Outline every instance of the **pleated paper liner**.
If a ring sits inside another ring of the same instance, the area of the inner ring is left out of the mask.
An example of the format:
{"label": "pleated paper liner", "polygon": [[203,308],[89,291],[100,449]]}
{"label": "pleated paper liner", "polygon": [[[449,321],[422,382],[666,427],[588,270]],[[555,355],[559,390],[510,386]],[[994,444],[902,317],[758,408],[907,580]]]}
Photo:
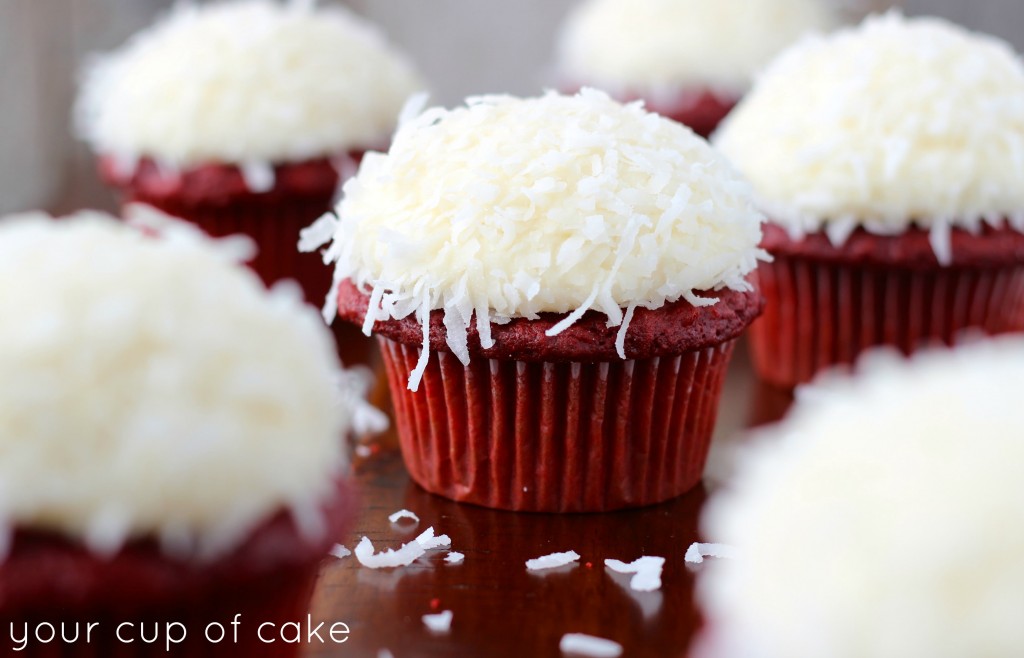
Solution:
{"label": "pleated paper liner", "polygon": [[938,343],[954,346],[965,331],[974,329],[990,334],[1024,330],[1024,264],[984,267],[906,268],[827,262],[776,255],[774,263],[762,263],[757,272],[758,284],[767,301],[764,314],[749,329],[755,370],[762,379],[780,386],[791,387],[811,380],[817,372],[836,365],[853,363],[861,352],[876,346],[892,346],[908,354],[918,348]]}
{"label": "pleated paper liner", "polygon": [[734,344],[734,340],[672,357],[590,363],[530,362],[473,357],[467,367],[444,351],[432,352],[418,392],[409,391],[405,384],[418,359],[421,348],[379,337],[390,383],[402,451],[410,475],[423,489],[455,500],[500,509],[543,512],[597,512],[657,503],[683,494],[700,482],[707,455],[726,369]]}

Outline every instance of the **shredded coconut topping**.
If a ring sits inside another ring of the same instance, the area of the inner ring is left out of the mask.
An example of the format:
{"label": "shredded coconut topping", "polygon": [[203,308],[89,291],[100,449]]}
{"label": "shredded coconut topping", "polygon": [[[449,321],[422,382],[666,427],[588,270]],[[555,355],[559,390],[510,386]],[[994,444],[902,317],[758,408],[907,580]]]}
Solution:
{"label": "shredded coconut topping", "polygon": [[[345,196],[338,208],[339,220],[329,215],[310,228],[306,247],[333,222],[335,237],[324,258],[337,263],[335,285],[347,277],[372,293],[364,329],[368,334],[375,320],[413,316],[424,325],[424,350],[408,385],[415,391],[427,362],[426,324],[430,310],[443,309],[448,345],[463,364],[468,363],[467,330],[474,318],[484,347],[491,347],[489,324],[514,317],[536,318],[542,311],[567,315],[548,335],[564,331],[590,308],[607,315],[610,327],[624,324],[624,309],[655,308],[682,298],[696,305],[714,304],[694,291],[750,288],[744,277],[758,265],[761,216],[750,204],[747,186],[718,154],[685,127],[645,111],[639,104],[622,105],[591,89],[574,96],[548,95],[529,99],[495,96],[468,99],[468,106],[452,110],[430,109],[400,127],[388,155],[368,154],[358,174],[345,185]],[[336,301],[332,291],[324,315],[333,319]]]}
{"label": "shredded coconut topping", "polygon": [[821,658],[1013,656],[1023,647],[1024,534],[1015,521],[1024,517],[1024,441],[1024,417],[1020,412],[1020,387],[1024,379],[1024,339],[1013,338],[966,346],[953,351],[921,352],[908,361],[893,353],[875,353],[860,362],[856,378],[834,376],[803,389],[790,416],[743,453],[732,481],[711,498],[702,520],[703,533],[741,549],[744,559],[716,562],[700,572],[697,591],[712,630],[699,656],[744,656],[752,658]]}
{"label": "shredded coconut topping", "polygon": [[680,86],[707,86],[736,97],[747,89],[755,73],[768,60],[804,33],[832,26],[836,21],[827,3],[819,0],[608,0],[590,0],[579,5],[566,21],[560,44],[560,67],[567,78],[590,82],[607,89],[664,93]]}
{"label": "shredded coconut topping", "polygon": [[338,559],[342,559],[351,555],[353,553],[348,548],[341,544],[337,544],[329,550],[329,554],[333,557]]}
{"label": "shredded coconut topping", "polygon": [[129,538],[159,538],[165,551],[183,556],[213,554],[230,549],[256,525],[281,509],[291,509],[302,530],[314,537],[322,526],[318,508],[346,463],[341,436],[351,422],[354,401],[336,386],[342,375],[331,336],[314,310],[301,303],[298,289],[287,285],[268,292],[256,276],[235,261],[250,250],[248,241],[211,241],[190,225],[144,217],[139,220],[162,235],[156,237],[100,213],[83,213],[57,221],[39,213],[0,219],[0,368],[6,385],[0,397],[0,525],[53,530],[84,541],[94,552],[114,552]]}
{"label": "shredded coconut topping", "polygon": [[454,551],[450,551],[444,559],[445,562],[452,565],[461,564],[464,560],[464,554],[460,552]]}
{"label": "shredded coconut topping", "polygon": [[178,3],[167,16],[114,52],[97,58],[87,67],[76,114],[78,132],[97,150],[131,161],[145,155],[157,159],[165,166],[184,167],[211,160],[242,165],[254,189],[267,185],[268,163],[297,161],[386,143],[406,98],[423,86],[410,64],[390,47],[377,29],[341,7],[317,8],[314,3],[271,0],[230,0],[206,4]]}
{"label": "shredded coconut topping", "polygon": [[1024,65],[1008,44],[935,18],[906,18],[895,12],[866,19],[862,26],[800,41],[773,62],[715,136],[715,143],[752,182],[761,209],[795,235],[823,230],[839,245],[858,225],[878,234],[898,234],[914,223],[933,230],[933,243],[942,262],[950,262],[946,246],[951,225],[976,230],[985,222],[998,225],[1008,218],[1016,229],[1024,231],[1024,100]]}
{"label": "shredded coconut topping", "polygon": [[558,552],[525,561],[527,570],[541,570],[561,567],[570,564],[579,560],[580,556],[574,551],[570,551],[564,552]]}

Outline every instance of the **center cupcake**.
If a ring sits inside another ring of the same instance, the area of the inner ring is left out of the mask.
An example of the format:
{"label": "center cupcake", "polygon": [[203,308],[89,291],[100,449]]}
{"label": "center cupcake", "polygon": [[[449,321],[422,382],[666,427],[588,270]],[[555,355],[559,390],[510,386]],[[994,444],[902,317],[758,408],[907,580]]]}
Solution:
{"label": "center cupcake", "polygon": [[762,216],[753,208],[746,185],[708,144],[680,125],[632,105],[620,105],[601,92],[586,90],[573,97],[550,93],[540,98],[480,97],[455,110],[431,109],[400,127],[388,154],[368,154],[337,210],[308,229],[307,239],[334,237],[325,257],[336,264],[334,302],[324,310],[377,335],[384,353],[403,453],[412,478],[430,492],[490,507],[538,511],[597,511],[655,503],[683,493],[700,481],[725,370],[735,339],[761,311],[762,299],[745,278],[758,264]]}

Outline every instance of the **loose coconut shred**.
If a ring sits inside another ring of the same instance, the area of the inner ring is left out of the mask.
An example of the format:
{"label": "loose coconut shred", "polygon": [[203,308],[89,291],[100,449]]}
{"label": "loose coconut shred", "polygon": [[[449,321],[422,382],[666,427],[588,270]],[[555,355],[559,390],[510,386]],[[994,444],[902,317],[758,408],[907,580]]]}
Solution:
{"label": "loose coconut shred", "polygon": [[554,553],[525,561],[528,570],[541,570],[555,568],[567,565],[579,560],[580,556],[574,551],[568,551],[566,552]]}
{"label": "loose coconut shred", "polygon": [[690,545],[685,554],[685,562],[693,564],[700,564],[704,562],[704,559],[709,557],[714,558],[733,559],[736,557],[737,551],[735,547],[724,544],[708,543],[694,543]]}
{"label": "loose coconut shred", "polygon": [[413,526],[417,525],[420,521],[419,517],[414,513],[405,509],[403,509],[391,514],[388,518],[390,523],[395,524],[402,519],[408,519],[413,521]]}
{"label": "loose coconut shred", "polygon": [[426,549],[418,541],[414,540],[403,545],[397,550],[389,549],[376,553],[371,540],[367,537],[363,537],[354,552],[357,559],[364,566],[370,568],[386,568],[407,566],[426,553]]}
{"label": "loose coconut shred", "polygon": [[439,613],[423,615],[422,620],[424,624],[432,633],[439,634],[449,634],[454,613],[450,610],[446,610]]}
{"label": "loose coconut shred", "polygon": [[648,592],[660,589],[662,584],[661,579],[665,558],[653,556],[643,556],[628,564],[615,559],[606,559],[604,563],[607,568],[618,573],[627,574],[633,574],[630,583],[630,588],[635,591]]}
{"label": "loose coconut shred", "polygon": [[309,251],[333,233],[324,261],[337,263],[332,291],[323,310],[328,321],[335,316],[337,284],[348,278],[370,294],[370,303],[362,330],[369,336],[375,321],[414,316],[423,327],[423,349],[407,384],[416,391],[429,357],[428,323],[431,310],[443,310],[447,346],[464,365],[469,363],[467,330],[475,320],[483,348],[494,346],[489,327],[518,316],[533,319],[546,312],[566,315],[547,335],[558,335],[592,309],[607,315],[608,326],[619,326],[618,353],[625,359],[624,339],[633,308],[656,308],[681,298],[697,306],[713,305],[717,300],[698,296],[696,291],[751,288],[744,277],[758,265],[761,216],[749,203],[747,186],[723,158],[685,127],[645,111],[640,103],[622,105],[591,89],[571,97],[551,93],[530,100],[497,95],[469,99],[466,106],[451,110],[431,108],[400,126],[388,155],[368,153],[357,176],[348,182],[336,214],[323,217],[303,234],[302,246]]}
{"label": "loose coconut shred", "polygon": [[623,647],[619,643],[603,638],[580,633],[571,633],[563,635],[559,647],[562,653],[587,656],[594,658],[616,658],[623,654]]}

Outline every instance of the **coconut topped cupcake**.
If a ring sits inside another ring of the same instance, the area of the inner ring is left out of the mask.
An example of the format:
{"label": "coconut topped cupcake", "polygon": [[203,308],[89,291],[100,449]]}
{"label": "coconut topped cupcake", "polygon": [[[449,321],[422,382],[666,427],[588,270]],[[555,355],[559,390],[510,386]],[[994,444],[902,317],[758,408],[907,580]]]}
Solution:
{"label": "coconut topped cupcake", "polygon": [[591,0],[582,4],[570,15],[564,28],[560,45],[560,70],[567,78],[596,85],[617,93],[637,93],[649,98],[674,95],[680,88],[709,88],[726,97],[736,98],[747,90],[755,73],[768,59],[806,32],[831,26],[835,21],[826,4],[819,0],[733,0],[714,2],[699,0]]}
{"label": "coconut topped cupcake", "polygon": [[265,0],[232,0],[200,6],[181,2],[163,20],[139,34],[118,50],[97,60],[87,69],[77,110],[78,130],[96,151],[128,162],[151,157],[166,167],[183,168],[210,162],[249,165],[294,162],[387,144],[403,102],[423,85],[407,60],[390,47],[376,29],[343,8],[315,8],[312,2]]}
{"label": "coconut topped cupcake", "polygon": [[1024,644],[1022,588],[1024,584],[1024,536],[1013,521],[1024,516],[1024,491],[1019,482],[1024,466],[1024,421],[1018,411],[1020,382],[1024,380],[1024,341],[1018,338],[965,347],[953,352],[920,353],[909,362],[885,352],[863,361],[858,378],[827,380],[803,391],[791,416],[745,455],[728,488],[711,499],[702,521],[704,536],[737,547],[740,557],[715,563],[701,575],[697,592],[709,619],[702,657],[741,656],[752,658],[867,658],[887,656],[928,656],[932,658],[1016,655]]}
{"label": "coconut topped cupcake", "polygon": [[[306,248],[334,234],[326,259],[337,262],[335,286],[348,279],[371,294],[363,330],[369,332],[375,321],[415,315],[424,332],[421,364],[409,383],[415,388],[429,348],[429,312],[442,309],[448,349],[468,364],[467,334],[474,322],[482,348],[492,348],[491,322],[501,325],[513,318],[535,319],[545,312],[564,316],[545,332],[550,338],[566,330],[591,309],[606,315],[607,327],[619,327],[616,345],[620,358],[625,356],[624,340],[635,308],[655,309],[680,298],[697,307],[717,303],[700,291],[751,290],[745,276],[758,264],[761,215],[751,207],[746,186],[721,156],[687,129],[633,105],[621,105],[600,92],[588,90],[571,97],[553,93],[530,99],[495,96],[469,99],[467,106],[452,110],[430,109],[399,128],[389,154],[368,154],[357,176],[348,183],[336,217],[328,215],[306,233]],[[335,314],[331,295],[326,315]]]}
{"label": "coconut topped cupcake", "polygon": [[58,222],[40,214],[6,218],[0,224],[0,362],[7,384],[0,396],[0,528],[8,541],[12,531],[54,532],[104,555],[115,552],[128,541],[155,538],[170,555],[214,555],[229,550],[258,524],[282,511],[290,511],[298,527],[313,540],[326,528],[318,510],[336,492],[336,481],[346,466],[342,437],[356,410],[355,396],[338,389],[343,377],[330,335],[314,309],[299,303],[297,289],[278,288],[268,293],[255,274],[235,264],[237,254],[222,246],[217,248],[186,225],[155,226],[159,239],[99,213],[84,213]]}
{"label": "coconut topped cupcake", "polygon": [[896,12],[867,19],[861,26],[801,41],[775,60],[715,136],[715,143],[751,181],[759,202],[771,221],[786,227],[795,236],[824,229],[836,244],[843,242],[858,225],[877,234],[899,234],[913,224],[930,230],[939,260],[948,263],[950,226],[978,230],[984,222],[1000,226],[1007,218],[1016,230],[1024,230],[1024,79],[1024,67],[1015,52],[1003,42],[934,18],[905,18]]}

